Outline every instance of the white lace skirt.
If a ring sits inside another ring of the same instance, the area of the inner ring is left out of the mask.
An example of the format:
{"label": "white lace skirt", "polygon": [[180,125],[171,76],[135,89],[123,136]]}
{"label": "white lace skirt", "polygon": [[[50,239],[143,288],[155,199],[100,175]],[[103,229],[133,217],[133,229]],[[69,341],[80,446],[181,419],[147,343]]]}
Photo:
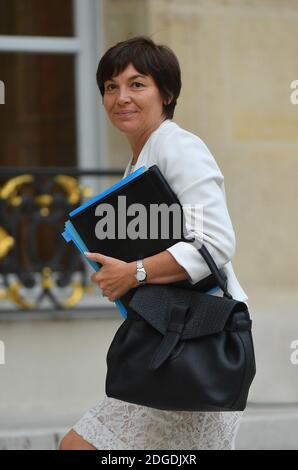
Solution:
{"label": "white lace skirt", "polygon": [[[231,412],[214,412],[166,411],[129,403],[106,396],[95,406],[87,411],[72,429],[86,441],[99,450],[156,450],[160,449],[167,450],[234,450],[237,431],[243,415],[243,411]],[[219,296],[224,295],[220,288],[216,291],[212,290],[212,295]]]}
{"label": "white lace skirt", "polygon": [[199,412],[181,411],[175,412],[156,409],[129,403],[105,396],[103,400],[85,413],[72,429],[86,441],[99,450],[156,450],[160,449],[167,450],[233,450],[235,446],[235,439],[243,412]]}

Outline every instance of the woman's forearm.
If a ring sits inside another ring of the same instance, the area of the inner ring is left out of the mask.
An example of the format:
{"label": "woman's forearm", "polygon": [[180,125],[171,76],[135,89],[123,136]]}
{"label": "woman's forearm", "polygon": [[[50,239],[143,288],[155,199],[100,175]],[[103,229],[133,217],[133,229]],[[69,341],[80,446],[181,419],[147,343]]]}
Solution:
{"label": "woman's forearm", "polygon": [[[166,283],[176,282],[184,280],[189,279],[189,276],[187,272],[183,267],[179,265],[171,253],[165,250],[165,251],[149,257],[144,258],[144,267],[147,273],[147,283],[168,284]],[[136,261],[129,263],[130,267],[132,273],[135,274],[136,270]],[[138,286],[138,282],[135,280],[134,286]]]}

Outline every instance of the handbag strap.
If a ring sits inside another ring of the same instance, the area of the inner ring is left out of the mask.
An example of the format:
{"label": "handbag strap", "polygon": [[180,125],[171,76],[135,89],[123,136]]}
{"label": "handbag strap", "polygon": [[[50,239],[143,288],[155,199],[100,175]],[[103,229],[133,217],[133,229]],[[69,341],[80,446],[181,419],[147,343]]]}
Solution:
{"label": "handbag strap", "polygon": [[224,297],[226,297],[230,299],[233,299],[232,295],[228,292],[227,285],[227,277],[223,272],[219,270],[213,258],[208,250],[205,245],[202,244],[202,247],[198,250],[206,262],[209,268],[216,278],[218,284],[223,291],[224,293]]}
{"label": "handbag strap", "polygon": [[[223,273],[224,272],[219,270],[213,258],[208,250],[204,244],[203,245],[202,243],[201,248],[197,249],[206,262],[210,270],[215,277],[218,284],[224,293],[224,295],[222,296],[229,298],[229,299],[233,299],[232,295],[228,292],[227,285],[227,276]],[[184,238],[184,241],[188,242],[194,245],[194,241],[195,243],[196,241],[195,237],[190,239]]]}

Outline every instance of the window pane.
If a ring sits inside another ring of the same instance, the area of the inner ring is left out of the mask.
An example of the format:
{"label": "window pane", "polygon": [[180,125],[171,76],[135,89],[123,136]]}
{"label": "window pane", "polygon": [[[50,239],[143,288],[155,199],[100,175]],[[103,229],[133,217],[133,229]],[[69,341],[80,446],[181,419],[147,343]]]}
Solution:
{"label": "window pane", "polygon": [[0,35],[6,35],[57,36],[73,36],[73,9],[72,0],[0,0]]}
{"label": "window pane", "polygon": [[19,166],[69,166],[76,165],[75,118],[75,84],[74,55],[34,54],[21,54],[1,53],[0,58],[0,68],[1,78],[5,85],[5,104],[0,106],[0,165]]}

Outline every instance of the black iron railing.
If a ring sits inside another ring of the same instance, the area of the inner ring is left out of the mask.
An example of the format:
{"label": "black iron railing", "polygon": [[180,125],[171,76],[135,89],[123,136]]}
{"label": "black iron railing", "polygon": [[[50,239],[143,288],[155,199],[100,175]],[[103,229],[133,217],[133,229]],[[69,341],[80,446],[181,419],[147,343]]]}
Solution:
{"label": "black iron railing", "polygon": [[41,168],[20,168],[0,167],[0,311],[17,310],[24,311],[58,310],[81,308],[82,299],[92,288],[86,266],[77,250],[71,244],[67,245],[61,235],[69,212],[81,204],[91,195],[89,189],[81,184],[82,176],[99,178],[106,177],[116,177],[120,179],[123,175],[123,169],[104,170],[55,167]]}

